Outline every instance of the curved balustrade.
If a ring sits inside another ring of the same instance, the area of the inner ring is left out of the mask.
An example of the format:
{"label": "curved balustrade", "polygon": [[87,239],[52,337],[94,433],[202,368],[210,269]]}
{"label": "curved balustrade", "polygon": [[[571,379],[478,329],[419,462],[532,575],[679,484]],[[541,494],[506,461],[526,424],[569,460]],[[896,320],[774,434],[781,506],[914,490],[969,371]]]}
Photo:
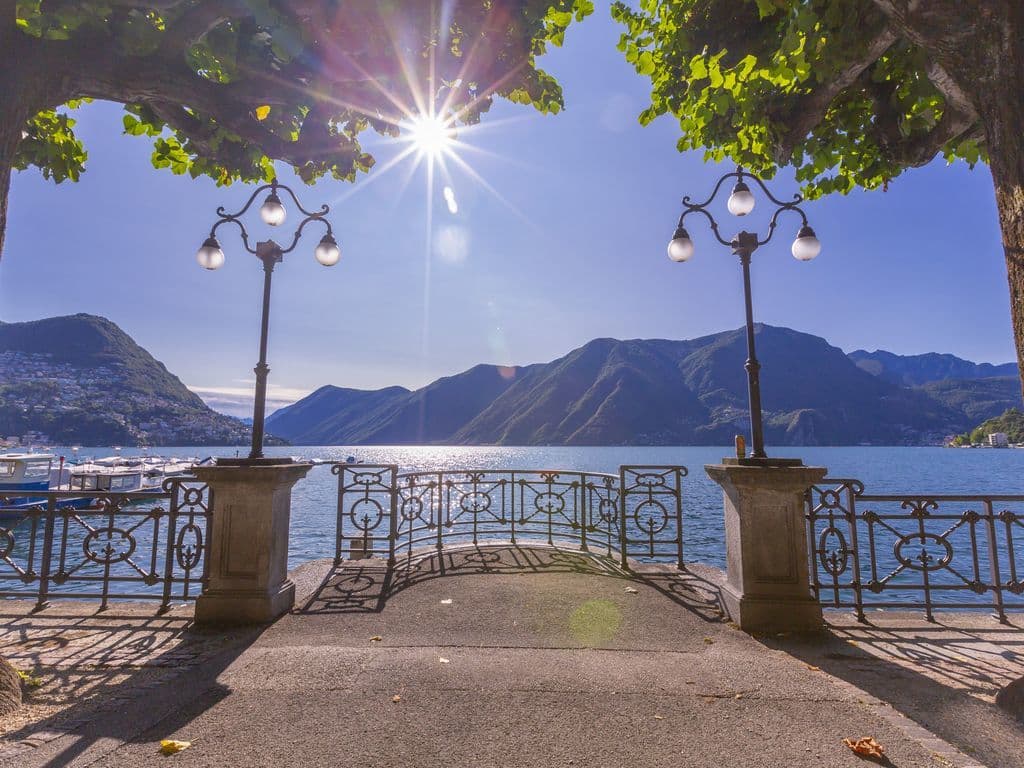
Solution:
{"label": "curved balustrade", "polygon": [[991,608],[1004,623],[1007,609],[1024,609],[1024,565],[1016,559],[1014,535],[1024,535],[1024,495],[867,494],[861,481],[849,479],[827,479],[807,492],[807,513],[812,589],[824,605],[855,608],[859,619],[865,620],[865,607],[888,608],[923,607],[930,622],[935,608]]}
{"label": "curved balustrade", "polygon": [[34,598],[40,608],[51,598],[76,598],[99,599],[103,609],[111,599],[155,599],[166,609],[173,600],[192,600],[200,593],[206,577],[207,525],[210,513],[210,496],[207,486],[184,478],[166,479],[160,493],[107,493],[97,497],[83,497],[81,491],[32,492],[30,499],[0,498],[0,597]]}
{"label": "curved balustrade", "polygon": [[688,472],[683,466],[622,466],[618,475],[564,470],[467,470],[399,473],[397,465],[360,465],[334,464],[331,469],[338,477],[336,561],[386,554],[391,564],[400,556],[411,558],[423,547],[438,551],[450,546],[508,539],[515,543],[525,539],[572,546],[619,560],[625,567],[629,558],[683,563],[681,478]]}

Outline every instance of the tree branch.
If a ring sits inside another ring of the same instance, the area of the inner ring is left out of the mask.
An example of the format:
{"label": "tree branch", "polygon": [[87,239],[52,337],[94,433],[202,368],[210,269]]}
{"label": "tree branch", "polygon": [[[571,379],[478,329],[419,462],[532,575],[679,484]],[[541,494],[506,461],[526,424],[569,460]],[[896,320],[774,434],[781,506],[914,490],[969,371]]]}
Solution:
{"label": "tree branch", "polygon": [[800,97],[788,111],[788,115],[777,122],[787,125],[788,129],[775,148],[775,161],[783,166],[790,161],[794,149],[824,117],[831,103],[841,92],[855,83],[867,69],[877,61],[899,38],[898,31],[884,18],[876,31],[871,37],[861,54],[848,62],[827,81]]}
{"label": "tree branch", "polygon": [[891,141],[891,135],[879,136],[879,144],[883,153],[895,163],[902,166],[917,167],[931,162],[947,143],[956,139],[981,134],[981,127],[975,115],[962,113],[947,105],[946,111],[931,131],[895,142]]}
{"label": "tree branch", "polygon": [[251,13],[244,4],[235,0],[206,0],[197,3],[183,13],[181,17],[169,26],[164,35],[160,45],[160,52],[164,54],[176,54],[180,55],[218,25],[232,18],[250,17]]}

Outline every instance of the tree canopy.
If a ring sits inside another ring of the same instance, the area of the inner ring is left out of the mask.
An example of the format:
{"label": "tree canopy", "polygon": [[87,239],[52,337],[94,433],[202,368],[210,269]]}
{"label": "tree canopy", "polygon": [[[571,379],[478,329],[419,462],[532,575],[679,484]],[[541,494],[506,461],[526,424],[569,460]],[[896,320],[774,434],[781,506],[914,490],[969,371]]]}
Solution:
{"label": "tree canopy", "polygon": [[943,74],[923,48],[902,36],[890,17],[871,0],[750,0],[744,1],[644,0],[637,11],[615,2],[612,15],[626,26],[619,45],[638,72],[652,79],[651,104],[640,117],[645,124],[666,113],[677,116],[681,131],[679,150],[705,148],[708,159],[730,159],[761,175],[771,176],[779,165],[792,165],[809,196],[884,186],[908,167],[928,163],[939,153],[974,164],[985,157],[984,136],[978,115],[969,104],[958,104],[961,94],[942,91]]}
{"label": "tree canopy", "polygon": [[628,61],[651,82],[651,104],[640,116],[644,124],[662,115],[674,115],[680,126],[679,150],[703,148],[710,160],[731,160],[762,176],[771,176],[779,166],[792,165],[807,196],[884,187],[907,168],[924,165],[939,157],[989,163],[994,179],[1010,285],[1011,309],[1019,362],[1024,373],[1024,131],[1024,3],[1019,0],[926,0],[638,0],[637,4],[613,3],[612,14],[624,27],[619,44]]}
{"label": "tree canopy", "polygon": [[558,83],[535,64],[549,44],[560,45],[568,25],[592,12],[591,0],[479,0],[450,3],[433,0],[0,0],[0,247],[2,242],[10,170],[35,166],[55,182],[80,177],[88,154],[75,134],[71,111],[87,98],[124,103],[124,131],[153,143],[152,164],[179,174],[211,176],[218,184],[267,180],[274,175],[273,160],[285,161],[308,183],[326,175],[350,181],[373,165],[373,158],[360,147],[359,135],[368,129],[393,136],[410,116],[443,112],[443,118],[462,123],[476,123],[497,96],[553,113],[564,105]]}

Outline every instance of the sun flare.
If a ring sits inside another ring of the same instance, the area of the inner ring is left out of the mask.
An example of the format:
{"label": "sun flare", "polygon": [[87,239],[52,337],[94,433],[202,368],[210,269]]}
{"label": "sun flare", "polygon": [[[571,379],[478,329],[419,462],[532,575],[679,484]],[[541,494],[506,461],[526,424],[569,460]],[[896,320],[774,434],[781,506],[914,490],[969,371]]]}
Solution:
{"label": "sun flare", "polygon": [[410,119],[407,128],[412,145],[423,155],[436,158],[440,156],[450,149],[455,140],[455,132],[450,123],[439,116],[429,115],[419,115]]}

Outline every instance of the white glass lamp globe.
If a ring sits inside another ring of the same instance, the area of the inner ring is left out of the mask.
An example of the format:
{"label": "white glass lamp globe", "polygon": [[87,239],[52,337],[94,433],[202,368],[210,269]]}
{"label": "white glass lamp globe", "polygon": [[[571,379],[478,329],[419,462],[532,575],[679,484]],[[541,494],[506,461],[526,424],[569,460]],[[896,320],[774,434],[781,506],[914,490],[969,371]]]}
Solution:
{"label": "white glass lamp globe", "polygon": [[219,268],[224,264],[225,256],[216,238],[211,236],[203,244],[196,254],[197,263],[203,268],[211,271]]}
{"label": "white glass lamp globe", "polygon": [[797,259],[801,261],[809,261],[815,258],[821,252],[821,244],[810,226],[804,225],[799,231],[792,245],[792,255]]}
{"label": "white glass lamp globe", "polygon": [[315,258],[322,266],[333,266],[340,260],[340,249],[335,240],[331,234],[325,234],[315,250]]}
{"label": "white glass lamp globe", "polygon": [[669,244],[667,250],[668,255],[671,260],[678,263],[686,262],[693,256],[694,250],[694,245],[688,234],[684,228],[680,227],[675,232],[672,239]]}
{"label": "white glass lamp globe", "polygon": [[734,187],[727,202],[727,207],[730,213],[736,216],[744,216],[750,213],[754,209],[756,201],[747,184],[742,181],[738,181]]}
{"label": "white glass lamp globe", "polygon": [[266,199],[260,209],[260,215],[265,224],[271,226],[278,226],[285,221],[287,213],[276,192],[271,192]]}

